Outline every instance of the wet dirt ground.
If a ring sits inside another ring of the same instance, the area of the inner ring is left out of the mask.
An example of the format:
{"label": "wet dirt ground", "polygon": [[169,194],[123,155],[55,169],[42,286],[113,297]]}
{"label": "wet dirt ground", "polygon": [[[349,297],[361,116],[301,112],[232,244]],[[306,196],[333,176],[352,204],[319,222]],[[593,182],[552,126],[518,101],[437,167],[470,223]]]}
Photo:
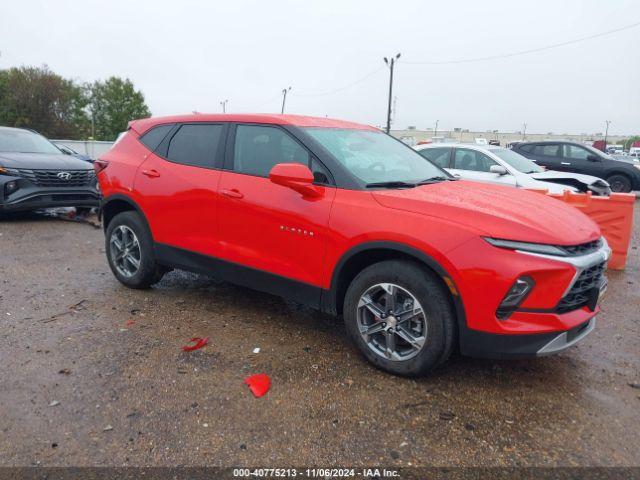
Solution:
{"label": "wet dirt ground", "polygon": [[[437,466],[640,465],[640,203],[626,272],[609,272],[610,284],[596,330],[580,344],[555,357],[520,361],[482,361],[457,357],[431,377],[415,380],[394,377],[371,368],[348,342],[340,321],[274,297],[176,270],[150,291],[133,291],[118,284],[106,264],[102,231],[85,224],[66,222],[35,214],[0,221],[0,466],[132,466],[151,465],[268,466]],[[243,381],[247,375],[264,371],[271,376],[272,388],[263,398],[254,398]],[[193,336],[209,336],[209,346],[187,354],[180,349]]]}

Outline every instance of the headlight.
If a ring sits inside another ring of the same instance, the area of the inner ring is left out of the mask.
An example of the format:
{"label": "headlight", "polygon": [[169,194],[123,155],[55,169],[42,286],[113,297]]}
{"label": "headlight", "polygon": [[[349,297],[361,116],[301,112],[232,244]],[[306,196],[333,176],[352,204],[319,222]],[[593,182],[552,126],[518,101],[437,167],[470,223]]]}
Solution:
{"label": "headlight", "polygon": [[507,249],[524,251],[534,253],[559,256],[567,256],[566,252],[560,248],[552,245],[532,243],[498,239],[487,237],[483,237],[487,242],[494,246]]}

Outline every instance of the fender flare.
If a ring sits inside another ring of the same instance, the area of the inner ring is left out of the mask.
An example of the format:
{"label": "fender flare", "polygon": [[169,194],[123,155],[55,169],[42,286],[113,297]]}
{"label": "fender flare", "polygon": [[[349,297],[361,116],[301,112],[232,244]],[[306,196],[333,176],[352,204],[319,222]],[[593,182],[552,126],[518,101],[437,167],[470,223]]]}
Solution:
{"label": "fender flare", "polygon": [[[387,241],[372,241],[360,244],[346,251],[338,261],[333,271],[329,290],[323,290],[323,294],[321,300],[321,309],[326,312],[335,313],[337,309],[337,297],[338,281],[343,270],[348,261],[356,255],[369,250],[388,250],[404,254],[411,257],[424,264],[437,274],[449,288],[455,311],[458,325],[461,330],[466,328],[466,316],[463,301],[461,297],[455,281],[446,269],[432,257],[420,250],[402,243]],[[451,286],[447,285],[450,281],[457,294],[456,296],[451,290]]]}
{"label": "fender flare", "polygon": [[[153,240],[153,235],[147,219],[145,214],[141,207],[129,196],[121,193],[116,193],[102,199],[99,209],[98,213],[98,217],[102,220],[103,216],[103,211],[106,206],[110,203],[117,201],[122,201],[130,205],[141,217],[149,232]],[[103,221],[103,229],[106,233],[107,225]]]}

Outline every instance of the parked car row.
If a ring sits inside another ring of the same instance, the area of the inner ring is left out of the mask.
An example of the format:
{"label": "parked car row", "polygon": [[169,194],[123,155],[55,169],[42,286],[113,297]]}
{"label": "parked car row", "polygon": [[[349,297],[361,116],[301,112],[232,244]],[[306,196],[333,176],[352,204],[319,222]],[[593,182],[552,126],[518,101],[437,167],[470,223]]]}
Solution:
{"label": "parked car row", "polygon": [[561,172],[544,169],[529,159],[512,150],[496,146],[485,146],[461,144],[428,144],[414,147],[421,155],[453,175],[464,179],[528,189],[545,189],[552,193],[560,194],[567,189],[576,192],[585,192],[590,191],[597,195],[608,195],[612,192],[608,183],[596,177],[568,172]]}
{"label": "parked car row", "polygon": [[501,186],[610,193],[608,182],[588,175],[546,170],[514,150],[488,145],[431,145],[412,148],[374,128],[345,121],[287,115],[194,115],[137,120],[93,166],[73,151],[61,149],[33,131],[0,127],[0,212],[59,206],[101,207],[108,263],[116,279],[130,288],[148,288],[173,268],[207,273],[238,284],[286,297],[344,317],[349,336],[368,360],[384,370],[401,375],[420,375],[445,362],[453,350],[477,357],[520,357],[552,354],[573,345],[593,330],[599,301],[606,288],[605,268],[611,251],[595,223],[574,208],[545,196]]}
{"label": "parked car row", "polygon": [[591,175],[605,180],[610,184],[612,192],[629,192],[633,190],[640,190],[640,164],[617,159],[595,148],[575,142],[563,141],[545,141],[541,142],[521,142],[513,145],[512,150],[551,170]]}
{"label": "parked car row", "polygon": [[[115,278],[130,288],[149,288],[172,268],[208,273],[235,283],[285,297],[343,317],[349,337],[371,363],[389,372],[404,375],[422,375],[446,361],[454,349],[471,356],[506,357],[536,356],[556,353],[576,343],[594,329],[599,300],[607,285],[605,270],[611,251],[595,223],[573,207],[538,193],[457,179],[446,170],[465,172],[488,165],[489,174],[529,178],[522,181],[555,183],[553,175],[536,179],[515,153],[489,148],[449,147],[431,162],[406,145],[370,126],[329,119],[288,115],[195,115],[135,120],[111,150],[94,163],[104,197],[102,207],[107,260]],[[584,178],[585,188],[605,188]]]}

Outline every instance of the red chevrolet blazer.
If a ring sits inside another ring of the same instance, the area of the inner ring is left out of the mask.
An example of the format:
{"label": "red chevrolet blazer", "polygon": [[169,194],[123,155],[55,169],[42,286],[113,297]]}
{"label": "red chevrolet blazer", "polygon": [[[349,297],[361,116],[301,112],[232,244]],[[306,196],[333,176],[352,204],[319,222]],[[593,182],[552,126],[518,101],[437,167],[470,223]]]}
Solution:
{"label": "red chevrolet blazer", "polygon": [[394,374],[421,375],[447,360],[454,348],[469,356],[512,357],[552,354],[578,342],[594,328],[599,299],[606,286],[605,271],[610,250],[595,223],[573,207],[543,195],[504,187],[457,180],[402,143],[372,127],[343,121],[292,115],[213,115],[195,114],[133,121],[109,152],[94,163],[103,195],[102,213],[109,266],[118,280],[131,288],[148,288],[172,268],[212,274],[234,283],[289,298],[344,317],[347,333],[370,362]]}

